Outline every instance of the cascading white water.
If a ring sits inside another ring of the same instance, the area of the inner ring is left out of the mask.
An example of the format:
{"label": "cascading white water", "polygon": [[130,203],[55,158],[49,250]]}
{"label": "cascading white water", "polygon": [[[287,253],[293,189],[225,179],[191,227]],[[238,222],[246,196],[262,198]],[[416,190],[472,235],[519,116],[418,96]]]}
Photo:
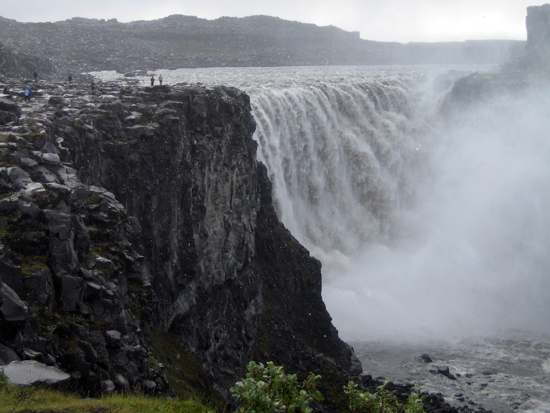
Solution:
{"label": "cascading white water", "polygon": [[[461,73],[438,67],[358,67],[280,68],[226,68],[162,70],[166,84],[182,82],[236,86],[249,93],[258,125],[259,158],[267,164],[273,183],[278,212],[284,223],[323,264],[323,298],[343,339],[359,339],[352,343],[367,373],[413,383],[422,391],[441,392],[449,402],[460,405],[473,401],[497,412],[550,412],[548,319],[550,315],[550,116],[550,87],[541,84],[507,99],[497,98],[463,111],[452,123],[438,118],[438,103]],[[427,351],[437,364],[448,366],[458,381],[432,374],[433,365],[416,359]],[[107,72],[97,74],[100,79],[127,82],[122,74]],[[150,76],[142,76],[138,81],[146,87]],[[522,329],[518,332],[497,331],[512,327]],[[416,339],[430,338],[430,342],[410,343]],[[526,328],[547,334],[525,333]],[[478,336],[499,333],[497,338]],[[450,340],[470,333],[462,340]],[[486,368],[497,374],[485,375]]]}
{"label": "cascading white water", "polygon": [[274,197],[279,217],[297,238],[327,265],[337,265],[356,255],[365,244],[375,242],[388,242],[392,228],[399,219],[400,211],[408,204],[413,193],[414,181],[422,169],[425,153],[421,149],[430,127],[418,103],[409,90],[411,81],[408,77],[352,84],[342,83],[319,83],[275,90],[263,89],[252,94],[253,112],[257,122],[256,139],[260,144],[259,159],[267,165],[274,187]]}
{"label": "cascading white water", "polygon": [[[166,84],[182,82],[235,86],[249,92],[257,124],[258,156],[267,166],[273,184],[277,213],[288,228],[323,264],[323,296],[337,328],[345,339],[369,339],[380,336],[415,338],[487,333],[510,327],[547,331],[550,312],[550,179],[550,96],[548,85],[505,99],[497,98],[462,113],[452,124],[437,117],[440,100],[462,73],[442,68],[382,67],[325,67],[319,68],[221,68],[162,71]],[[103,72],[102,79],[124,79],[121,74]],[[139,81],[146,86],[147,76]]]}
{"label": "cascading white water", "polygon": [[550,207],[550,123],[544,113],[550,106],[550,100],[540,93],[508,100],[495,100],[464,114],[451,125],[436,118],[438,99],[431,99],[431,110],[417,83],[401,78],[350,84],[324,83],[265,90],[252,94],[254,113],[258,123],[256,138],[260,144],[260,158],[267,166],[274,184],[274,195],[280,217],[295,236],[323,262],[324,299],[336,325],[344,338],[371,338],[377,335],[416,337],[490,333],[503,328],[533,328],[546,331],[550,312],[550,216],[546,212]]}

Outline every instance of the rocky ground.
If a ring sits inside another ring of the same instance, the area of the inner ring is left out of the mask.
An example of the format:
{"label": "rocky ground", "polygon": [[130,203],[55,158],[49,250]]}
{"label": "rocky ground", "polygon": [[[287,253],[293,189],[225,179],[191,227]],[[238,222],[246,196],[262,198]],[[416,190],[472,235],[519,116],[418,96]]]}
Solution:
{"label": "rocky ground", "polygon": [[[67,89],[61,84],[35,84],[36,91],[29,102],[24,102],[21,91],[0,95],[0,211],[1,323],[2,339],[0,345],[2,364],[22,360],[30,360],[63,369],[71,373],[68,385],[72,389],[83,388],[89,393],[134,387],[153,392],[168,390],[168,384],[161,364],[155,360],[149,348],[151,329],[144,331],[136,315],[141,303],[151,299],[151,285],[141,268],[142,255],[138,252],[140,227],[111,193],[102,188],[83,184],[71,164],[60,160],[64,149],[62,138],[52,142],[46,132],[52,128],[50,116],[66,115],[60,107],[66,101],[89,99],[82,90]],[[12,89],[22,89],[26,83],[11,82]]]}

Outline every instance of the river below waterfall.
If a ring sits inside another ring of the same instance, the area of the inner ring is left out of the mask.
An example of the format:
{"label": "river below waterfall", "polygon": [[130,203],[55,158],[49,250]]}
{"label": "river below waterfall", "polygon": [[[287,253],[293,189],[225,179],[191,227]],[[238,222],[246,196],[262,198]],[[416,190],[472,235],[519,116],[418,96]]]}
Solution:
{"label": "river below waterfall", "polygon": [[[476,404],[498,412],[550,412],[550,213],[550,110],[549,86],[539,84],[515,95],[499,96],[458,109],[453,118],[446,118],[439,108],[457,79],[475,71],[489,71],[490,67],[365,67],[227,68],[160,70],[143,75],[125,76],[112,72],[93,73],[99,80],[146,86],[152,74],[162,74],[166,85],[179,83],[234,86],[248,92],[257,124],[258,158],[266,164],[273,186],[275,207],[281,220],[301,243],[323,263],[323,297],[342,338],[352,344],[366,374],[397,382],[413,382],[420,390],[442,394],[452,405]],[[433,360],[429,364],[420,357],[425,354]]]}

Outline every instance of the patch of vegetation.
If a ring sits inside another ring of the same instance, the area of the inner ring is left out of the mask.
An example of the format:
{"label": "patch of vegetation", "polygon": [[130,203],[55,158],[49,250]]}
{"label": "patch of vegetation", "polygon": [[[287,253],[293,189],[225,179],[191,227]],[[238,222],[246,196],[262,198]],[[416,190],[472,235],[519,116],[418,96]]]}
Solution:
{"label": "patch of vegetation", "polygon": [[31,257],[23,257],[21,265],[21,270],[24,275],[29,275],[37,272],[43,270],[50,271],[47,262],[47,256],[33,256]]}
{"label": "patch of vegetation", "polygon": [[[243,406],[235,413],[312,413],[312,405],[325,399],[317,389],[317,381],[321,381],[321,376],[310,373],[306,380],[299,384],[296,375],[285,374],[282,367],[275,366],[272,362],[268,362],[266,366],[251,361],[247,366],[249,373],[230,390],[234,396]],[[413,392],[405,403],[401,403],[393,392],[386,389],[388,382],[378,387],[375,393],[359,390],[357,384],[351,381],[343,389],[349,401],[349,412],[354,413],[424,413],[422,398],[417,392]]]}
{"label": "patch of vegetation", "polygon": [[117,395],[107,396],[97,399],[82,398],[77,396],[50,389],[36,389],[32,387],[19,387],[9,384],[7,378],[2,372],[0,376],[0,413],[93,413],[213,413],[210,409],[195,400],[180,401],[166,398],[158,398],[128,395]]}
{"label": "patch of vegetation", "polygon": [[153,335],[152,351],[156,359],[167,366],[166,373],[169,382],[175,393],[180,399],[184,400],[189,398],[199,400],[204,404],[209,406],[213,409],[220,412],[226,410],[226,401],[214,391],[205,371],[197,357],[180,344],[172,334],[162,331],[158,331]]}
{"label": "patch of vegetation", "polygon": [[242,413],[281,413],[285,412],[292,413],[312,413],[311,405],[324,399],[320,392],[316,390],[316,381],[322,378],[310,373],[307,379],[300,385],[295,374],[285,374],[282,366],[275,366],[272,362],[268,362],[266,366],[251,361],[247,367],[249,372],[243,380],[238,382],[231,390],[235,398],[244,405],[237,412]]}
{"label": "patch of vegetation", "polygon": [[371,393],[359,390],[354,382],[350,381],[344,389],[345,394],[349,397],[350,401],[349,408],[352,413],[361,413],[365,412],[374,413],[424,413],[422,398],[419,393],[413,391],[405,404],[400,403],[394,393],[386,390],[387,381],[382,385],[378,387],[376,393]]}

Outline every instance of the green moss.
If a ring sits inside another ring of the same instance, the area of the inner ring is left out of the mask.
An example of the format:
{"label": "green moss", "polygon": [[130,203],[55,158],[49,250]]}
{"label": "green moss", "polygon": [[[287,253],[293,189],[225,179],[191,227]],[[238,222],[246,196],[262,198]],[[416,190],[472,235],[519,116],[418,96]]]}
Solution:
{"label": "green moss", "polygon": [[191,398],[192,399],[199,400],[203,403],[220,412],[227,409],[225,401],[214,391],[206,373],[197,357],[180,344],[174,336],[168,332],[158,331],[153,336],[152,352],[155,358],[167,366],[166,373],[170,384],[177,396],[183,400]]}
{"label": "green moss", "polygon": [[43,270],[49,271],[49,268],[47,264],[47,256],[34,256],[32,257],[23,257],[22,261],[21,268],[23,275],[29,275],[37,272]]}

